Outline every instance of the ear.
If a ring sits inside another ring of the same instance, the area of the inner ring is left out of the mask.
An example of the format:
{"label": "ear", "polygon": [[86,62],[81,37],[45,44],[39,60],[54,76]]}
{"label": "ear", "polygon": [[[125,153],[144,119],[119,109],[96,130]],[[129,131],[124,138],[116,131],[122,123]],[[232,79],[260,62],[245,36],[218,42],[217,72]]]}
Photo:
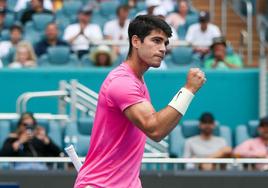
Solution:
{"label": "ear", "polygon": [[131,40],[133,48],[134,47],[135,48],[139,48],[140,44],[141,44],[141,40],[140,39],[137,35],[133,35]]}

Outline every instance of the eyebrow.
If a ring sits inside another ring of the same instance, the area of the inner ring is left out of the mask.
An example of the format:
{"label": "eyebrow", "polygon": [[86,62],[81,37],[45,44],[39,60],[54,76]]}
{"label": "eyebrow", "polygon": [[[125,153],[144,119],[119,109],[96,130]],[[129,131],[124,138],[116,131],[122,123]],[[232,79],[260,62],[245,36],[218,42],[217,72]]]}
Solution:
{"label": "eyebrow", "polygon": [[[163,37],[155,36],[156,37],[152,37],[152,39],[159,39],[163,41],[164,41],[164,38]],[[166,47],[169,43],[169,40],[166,40],[165,43]]]}

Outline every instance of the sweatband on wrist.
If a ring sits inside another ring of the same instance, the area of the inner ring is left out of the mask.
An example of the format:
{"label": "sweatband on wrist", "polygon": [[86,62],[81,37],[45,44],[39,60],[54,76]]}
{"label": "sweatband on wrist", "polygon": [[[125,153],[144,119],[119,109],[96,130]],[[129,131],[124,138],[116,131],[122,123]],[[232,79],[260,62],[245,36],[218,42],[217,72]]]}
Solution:
{"label": "sweatband on wrist", "polygon": [[183,87],[179,91],[174,97],[168,105],[172,107],[177,110],[177,111],[183,115],[185,114],[194,96],[194,94],[187,89]]}

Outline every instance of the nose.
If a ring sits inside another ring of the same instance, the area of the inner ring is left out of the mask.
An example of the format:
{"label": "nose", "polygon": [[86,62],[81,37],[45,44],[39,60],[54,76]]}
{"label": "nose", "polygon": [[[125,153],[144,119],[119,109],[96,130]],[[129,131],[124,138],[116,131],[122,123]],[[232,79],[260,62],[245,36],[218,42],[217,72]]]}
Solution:
{"label": "nose", "polygon": [[161,48],[160,46],[160,51],[164,56],[165,54],[167,49],[165,43],[162,43]]}

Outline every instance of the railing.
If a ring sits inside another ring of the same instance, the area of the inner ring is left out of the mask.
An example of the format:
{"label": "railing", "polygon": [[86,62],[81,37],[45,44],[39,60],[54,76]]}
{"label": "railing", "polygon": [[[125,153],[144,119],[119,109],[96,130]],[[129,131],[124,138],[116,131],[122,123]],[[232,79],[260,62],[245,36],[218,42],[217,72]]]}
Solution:
{"label": "railing", "polygon": [[34,98],[52,97],[64,97],[68,95],[69,94],[65,91],[57,90],[56,91],[52,91],[34,92],[28,92],[24,93],[18,97],[16,104],[16,112],[19,114],[27,111],[27,104],[29,101],[30,100]]}
{"label": "railing", "polygon": [[268,22],[264,17],[260,15],[257,20],[259,33],[260,39],[260,51],[259,56],[260,54],[259,65],[259,85],[260,89],[259,94],[259,112],[260,117],[262,117],[266,116],[268,112],[267,113],[268,107],[267,109],[268,103],[267,99],[268,95],[268,87],[267,82],[268,78],[267,71],[267,56],[265,52],[265,50],[267,47],[267,42],[265,38],[266,31],[268,28]]}
{"label": "railing", "polygon": [[[230,164],[234,166],[236,166],[239,164],[268,164],[268,159],[266,158],[261,159],[259,158],[166,158],[152,157],[148,157],[144,156],[142,160],[143,165],[144,164],[149,164],[153,163],[158,164],[185,164],[189,163],[196,164],[204,163],[221,164]],[[71,159],[67,157],[0,157],[0,163],[7,162],[40,162],[59,163],[70,163]],[[86,157],[79,157],[80,162],[84,162],[85,158]]]}

